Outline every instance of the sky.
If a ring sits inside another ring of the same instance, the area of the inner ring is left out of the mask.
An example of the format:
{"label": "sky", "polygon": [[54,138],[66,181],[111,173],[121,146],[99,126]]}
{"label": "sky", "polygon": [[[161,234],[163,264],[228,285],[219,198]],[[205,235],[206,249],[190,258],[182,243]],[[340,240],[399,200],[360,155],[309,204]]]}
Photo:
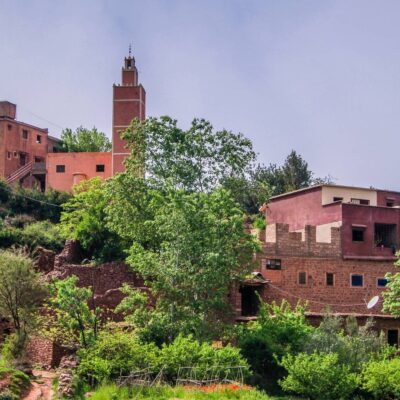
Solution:
{"label": "sky", "polygon": [[331,176],[337,184],[384,188],[400,191],[398,157],[400,145],[400,1],[260,0],[40,0],[0,0],[0,99],[17,103],[17,119],[48,129],[53,136],[59,136],[62,128],[95,127],[111,135],[112,83],[119,83],[122,64],[131,42],[140,80],[147,92],[147,116],[171,115],[185,129],[194,117],[206,118],[217,129],[223,128],[242,133],[252,140],[260,163],[281,165],[292,149],[296,150],[308,163],[315,176]]}

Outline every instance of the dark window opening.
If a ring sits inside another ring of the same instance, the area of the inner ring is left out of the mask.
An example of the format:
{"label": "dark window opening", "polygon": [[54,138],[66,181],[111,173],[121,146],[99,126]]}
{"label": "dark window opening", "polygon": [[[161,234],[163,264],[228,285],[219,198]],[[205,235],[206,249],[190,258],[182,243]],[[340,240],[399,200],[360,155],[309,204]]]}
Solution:
{"label": "dark window opening", "polygon": [[307,279],[306,272],[299,272],[298,277],[298,283],[301,285],[305,285],[307,281]]}
{"label": "dark window opening", "polygon": [[279,259],[267,259],[266,262],[266,269],[273,270],[281,270],[281,260]]}
{"label": "dark window opening", "polygon": [[41,137],[42,136],[38,135],[37,134],[36,143],[40,144],[41,142]]}
{"label": "dark window opening", "polygon": [[242,286],[240,290],[241,296],[242,316],[254,316],[258,314],[259,308],[260,303],[258,293],[259,295],[259,288],[252,286]]}
{"label": "dark window opening", "polygon": [[354,287],[363,287],[363,275],[353,274],[351,276],[351,286]]}
{"label": "dark window opening", "polygon": [[9,131],[12,130],[12,124],[8,124],[7,127]]}
{"label": "dark window opening", "polygon": [[18,158],[18,154],[15,150],[13,154],[14,156],[14,158]]}
{"label": "dark window opening", "polygon": [[336,202],[343,201],[343,197],[333,197],[333,202]]}
{"label": "dark window opening", "polygon": [[12,157],[12,153],[11,152],[7,152],[7,159],[9,159],[9,161]]}
{"label": "dark window opening", "polygon": [[27,163],[28,157],[26,153],[22,153],[22,151],[19,155],[20,162],[20,166],[23,166]]}
{"label": "dark window opening", "polygon": [[22,138],[26,140],[27,138],[28,140],[28,130],[24,130],[26,129],[22,130]]}
{"label": "dark window opening", "polygon": [[65,171],[65,165],[56,165],[56,172],[59,173],[64,173]]}
{"label": "dark window opening", "polygon": [[326,285],[329,286],[334,286],[334,274],[332,273],[326,273]]}
{"label": "dark window opening", "polygon": [[355,242],[363,242],[364,240],[364,229],[360,228],[353,228],[352,231],[352,241]]}
{"label": "dark window opening", "polygon": [[397,224],[375,224],[375,246],[380,247],[391,248],[395,253],[397,246],[396,234],[397,228]]}
{"label": "dark window opening", "polygon": [[399,334],[398,330],[396,329],[389,329],[387,332],[387,341],[389,345],[398,346]]}
{"label": "dark window opening", "polygon": [[96,172],[104,172],[105,170],[105,165],[103,164],[99,164],[97,165],[96,166]]}
{"label": "dark window opening", "polygon": [[377,286],[380,287],[384,287],[386,286],[388,282],[386,278],[378,278],[377,281]]}
{"label": "dark window opening", "polygon": [[351,198],[351,203],[356,204],[364,205],[368,205],[370,204],[369,200],[363,199],[361,199]]}
{"label": "dark window opening", "polygon": [[394,202],[392,201],[386,201],[386,207],[394,207]]}

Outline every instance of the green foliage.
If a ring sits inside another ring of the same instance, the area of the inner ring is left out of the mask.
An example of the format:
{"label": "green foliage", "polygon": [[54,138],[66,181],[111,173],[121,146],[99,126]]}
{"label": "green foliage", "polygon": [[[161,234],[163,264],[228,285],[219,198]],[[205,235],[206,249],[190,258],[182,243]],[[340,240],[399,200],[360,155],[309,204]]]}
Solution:
{"label": "green foliage", "polygon": [[52,290],[52,297],[50,300],[50,307],[56,315],[55,323],[68,332],[72,338],[83,346],[87,346],[95,340],[97,336],[99,317],[99,309],[91,310],[88,305],[88,301],[93,297],[93,293],[91,289],[77,286],[78,278],[74,275],[65,279],[55,281]]}
{"label": "green foliage", "polygon": [[370,361],[369,363],[365,364],[361,375],[360,382],[363,389],[372,394],[375,399],[384,400],[396,399],[400,398],[400,358],[398,357],[390,360]]}
{"label": "green foliage", "polygon": [[177,127],[177,121],[166,116],[158,118],[148,118],[144,121],[133,120],[130,126],[122,135],[128,144],[131,154],[127,161],[128,172],[136,176],[141,176],[145,170],[147,178],[157,186],[164,186],[166,181],[170,180],[174,187],[190,191],[208,191],[220,184],[224,177],[233,176],[241,176],[247,167],[255,158],[251,141],[240,134],[235,134],[227,130],[215,131],[210,123],[203,119],[194,119],[188,131]]}
{"label": "green foliage", "polygon": [[61,134],[61,138],[62,142],[61,147],[61,151],[66,152],[107,152],[111,151],[112,147],[110,139],[102,132],[100,132],[94,127],[90,130],[80,126],[74,131],[68,128],[63,130]]}
{"label": "green foliage", "polygon": [[355,317],[348,317],[344,322],[342,318],[334,317],[327,314],[318,328],[313,331],[305,345],[303,350],[310,354],[315,352],[322,353],[333,353],[337,354],[339,363],[348,366],[352,372],[359,372],[362,368],[364,363],[373,360],[385,357],[389,351],[384,334],[378,335],[378,333],[372,329],[374,324],[372,320],[368,320],[364,326],[359,326]]}
{"label": "green foliage", "polygon": [[12,366],[15,363],[24,358],[26,345],[27,341],[27,336],[24,331],[19,333],[12,333],[8,335],[5,339],[3,344],[1,348],[1,360],[4,365]]}
{"label": "green foliage", "polygon": [[294,393],[304,396],[313,400],[331,400],[350,399],[351,394],[357,389],[357,379],[356,374],[350,372],[350,367],[339,363],[337,354],[332,353],[328,354],[321,354],[317,353],[309,354],[301,353],[297,355],[288,354],[282,358],[281,364],[286,370],[288,375],[279,382],[285,391]]}
{"label": "green foliage", "polygon": [[[385,277],[389,281],[383,294],[384,301],[383,306],[383,310],[388,313],[396,317],[400,317],[400,272],[393,274],[388,272]],[[396,267],[400,268],[400,251],[396,255],[399,259],[395,262]]]}
{"label": "green foliage", "polygon": [[132,333],[119,331],[102,331],[98,339],[90,348],[79,350],[80,363],[78,367],[78,374],[80,378],[92,385],[107,380],[117,378],[121,373],[126,375],[133,371],[138,371],[150,367],[157,367],[159,349],[153,344],[144,344],[138,341]]}
{"label": "green foliage", "polygon": [[301,156],[296,153],[293,149],[286,159],[281,171],[285,191],[291,191],[307,187],[311,185],[312,181],[312,172],[308,168],[307,162],[303,160]]}
{"label": "green foliage", "polygon": [[24,255],[9,251],[0,250],[0,312],[2,316],[10,319],[18,335],[22,335],[24,333],[35,324],[38,306],[41,305],[46,295],[46,291],[40,280],[40,275],[34,271],[32,261]]}
{"label": "green foliage", "polygon": [[244,231],[244,215],[229,195],[224,189],[217,189],[209,193],[189,193],[171,188],[166,188],[163,192],[152,188],[139,178],[134,178],[126,174],[121,174],[114,179],[107,188],[110,201],[108,207],[110,227],[132,244],[129,253],[128,261],[132,268],[142,276],[156,299],[155,307],[158,314],[171,330],[171,336],[164,339],[169,341],[180,332],[186,334],[192,333],[199,338],[207,338],[219,336],[231,312],[227,296],[232,283],[239,280],[253,268],[253,254],[258,248],[258,244],[252,236]]}
{"label": "green foliage", "polygon": [[311,326],[307,324],[304,312],[304,308],[298,303],[294,308],[287,301],[283,301],[279,306],[275,303],[270,304],[262,303],[260,309],[258,320],[250,323],[242,328],[239,333],[238,344],[244,357],[247,359],[252,369],[255,373],[255,382],[260,385],[271,384],[279,378],[283,376],[284,372],[279,363],[282,357],[288,354],[296,354],[303,348],[304,344],[308,339],[313,330]]}
{"label": "green foliage", "polygon": [[0,390],[0,400],[17,400],[21,399],[22,394],[26,391],[30,384],[30,380],[28,376],[22,372],[18,370],[9,368],[0,367],[0,380],[10,378],[10,384],[5,388]]}
{"label": "green foliage", "polygon": [[61,216],[60,231],[65,239],[75,239],[79,241],[85,253],[86,258],[90,259],[94,259],[99,262],[106,262],[124,258],[122,242],[118,235],[112,232],[107,228],[105,208],[107,202],[104,188],[106,184],[98,177],[89,180],[83,181],[78,185],[74,187],[74,196],[67,202],[63,206],[63,212]]}

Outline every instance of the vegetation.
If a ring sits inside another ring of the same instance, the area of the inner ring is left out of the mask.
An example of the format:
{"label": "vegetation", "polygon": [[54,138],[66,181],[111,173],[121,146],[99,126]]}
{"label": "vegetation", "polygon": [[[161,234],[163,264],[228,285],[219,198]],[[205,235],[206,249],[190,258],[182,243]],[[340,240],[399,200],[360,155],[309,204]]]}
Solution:
{"label": "vegetation", "polygon": [[[386,275],[386,279],[388,280],[387,289],[383,294],[384,301],[383,306],[383,310],[391,314],[396,317],[400,317],[400,272],[394,274],[388,273]],[[399,258],[395,264],[400,269],[400,251],[397,255],[398,259]]]}
{"label": "vegetation", "polygon": [[28,376],[24,373],[18,370],[10,368],[0,367],[0,380],[9,381],[9,384],[6,388],[0,389],[0,400],[17,400],[21,399],[22,394],[27,390],[30,384],[30,380]]}
{"label": "vegetation", "polygon": [[61,134],[61,142],[62,140],[60,151],[67,152],[107,152],[111,151],[112,146],[109,138],[102,132],[100,132],[94,127],[90,130],[80,126],[74,131],[68,128],[63,130]]}

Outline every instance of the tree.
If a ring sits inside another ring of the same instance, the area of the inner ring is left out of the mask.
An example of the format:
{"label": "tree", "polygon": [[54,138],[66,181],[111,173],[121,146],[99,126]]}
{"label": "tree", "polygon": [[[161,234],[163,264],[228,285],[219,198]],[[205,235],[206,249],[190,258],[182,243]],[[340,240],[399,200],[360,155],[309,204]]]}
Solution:
{"label": "tree", "polygon": [[286,159],[284,164],[282,168],[282,177],[284,184],[284,188],[286,192],[296,190],[310,186],[312,183],[312,172],[308,168],[308,164],[301,156],[296,153],[293,149]]}
{"label": "tree", "polygon": [[[396,317],[400,317],[400,272],[394,273],[396,274],[388,273],[385,276],[388,282],[386,288],[386,289],[383,293],[384,302],[383,305],[383,311],[387,312]],[[397,255],[398,259],[395,264],[400,269],[400,252],[395,255]]]}
{"label": "tree", "polygon": [[241,176],[249,164],[255,160],[255,154],[253,150],[251,141],[240,134],[235,134],[227,130],[215,131],[210,123],[203,119],[194,119],[188,131],[177,127],[177,121],[166,116],[159,118],[149,118],[144,121],[134,120],[122,136],[127,142],[127,146],[132,155],[126,160],[128,171],[134,175],[139,176],[145,171],[147,180],[151,181],[155,185],[163,185],[168,179],[174,187],[190,191],[208,191],[220,184],[224,177]]}
{"label": "tree", "polygon": [[221,327],[229,316],[230,306],[228,300],[229,289],[232,283],[244,277],[253,267],[252,260],[254,252],[258,249],[258,244],[252,236],[244,231],[244,215],[227,191],[218,188],[208,193],[190,193],[167,186],[163,191],[148,187],[142,179],[133,177],[128,174],[122,174],[112,180],[107,189],[110,201],[108,205],[109,219],[109,226],[131,243],[128,261],[134,270],[143,276],[152,296],[156,299],[155,310],[163,321],[162,325],[170,327],[167,339],[171,340],[178,332],[193,333],[199,338],[212,337],[221,334]]}
{"label": "tree", "polygon": [[40,280],[40,275],[34,271],[32,260],[20,253],[4,250],[0,250],[0,312],[2,316],[10,319],[16,332],[18,337],[25,337],[29,329],[35,325],[38,308],[42,303],[46,295],[46,291],[44,286]]}
{"label": "tree", "polygon": [[88,346],[91,342],[97,338],[97,334],[99,319],[99,309],[91,310],[87,302],[93,297],[93,291],[89,288],[79,288],[77,285],[78,278],[74,275],[65,279],[55,281],[53,288],[53,295],[50,301],[52,311],[56,313],[56,324],[58,324],[63,328],[84,347]]}
{"label": "tree", "polygon": [[63,130],[61,134],[61,151],[68,152],[106,152],[111,151],[112,146],[111,142],[107,136],[103,132],[99,132],[94,126],[91,130],[79,126],[74,132],[69,128]]}
{"label": "tree", "polygon": [[106,203],[105,188],[106,183],[98,177],[84,181],[74,187],[74,195],[70,200],[63,204],[63,211],[61,215],[60,231],[64,238],[78,240],[83,248],[86,257],[101,262],[110,261],[124,258],[124,246],[119,236],[109,230],[106,223],[107,216],[105,210]]}

